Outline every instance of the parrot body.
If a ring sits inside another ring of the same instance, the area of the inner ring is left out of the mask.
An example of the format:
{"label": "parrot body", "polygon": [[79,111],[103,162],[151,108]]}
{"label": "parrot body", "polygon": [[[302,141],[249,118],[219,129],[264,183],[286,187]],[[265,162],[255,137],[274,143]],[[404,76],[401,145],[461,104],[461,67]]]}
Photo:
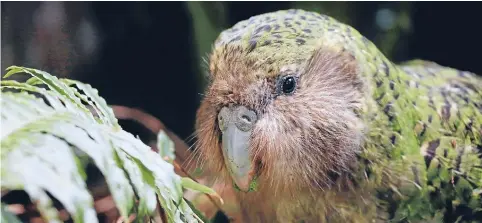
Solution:
{"label": "parrot body", "polygon": [[393,64],[372,43],[353,28],[327,16],[301,10],[286,10],[259,15],[238,23],[231,28],[222,32],[216,41],[210,59],[210,83],[197,114],[197,147],[209,166],[220,173],[220,179],[239,188],[237,194],[243,214],[243,222],[386,222],[390,220],[396,222],[482,222],[482,80],[472,73],[442,66],[432,62],[416,60],[401,64]]}

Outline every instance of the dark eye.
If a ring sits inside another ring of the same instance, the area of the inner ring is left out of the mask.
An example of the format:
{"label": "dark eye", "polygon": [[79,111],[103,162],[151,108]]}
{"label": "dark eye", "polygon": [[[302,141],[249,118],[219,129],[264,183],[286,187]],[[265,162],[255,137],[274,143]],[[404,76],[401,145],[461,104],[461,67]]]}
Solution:
{"label": "dark eye", "polygon": [[292,93],[295,90],[296,86],[296,80],[295,78],[291,76],[286,76],[288,77],[283,78],[281,85],[281,89],[283,93],[288,94]]}

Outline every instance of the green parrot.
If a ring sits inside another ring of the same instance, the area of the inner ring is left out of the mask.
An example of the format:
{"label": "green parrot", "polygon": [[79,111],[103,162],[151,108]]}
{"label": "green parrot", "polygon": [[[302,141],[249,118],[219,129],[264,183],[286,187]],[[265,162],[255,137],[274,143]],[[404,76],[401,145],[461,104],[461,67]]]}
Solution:
{"label": "green parrot", "polygon": [[219,180],[235,187],[244,222],[482,222],[482,79],[473,73],[449,68],[429,61],[417,60],[396,64],[387,59],[375,45],[353,28],[328,16],[302,10],[289,9],[258,15],[238,23],[221,33],[214,44],[209,60],[209,83],[198,111],[196,120],[197,148],[208,167],[218,173]]}

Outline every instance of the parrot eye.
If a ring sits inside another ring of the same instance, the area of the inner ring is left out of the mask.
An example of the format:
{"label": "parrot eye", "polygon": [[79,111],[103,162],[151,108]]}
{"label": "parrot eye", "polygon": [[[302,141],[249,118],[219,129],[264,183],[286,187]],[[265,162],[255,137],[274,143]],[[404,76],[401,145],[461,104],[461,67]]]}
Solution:
{"label": "parrot eye", "polygon": [[283,78],[282,78],[280,83],[281,91],[286,94],[292,94],[296,87],[296,79],[292,76],[287,76]]}

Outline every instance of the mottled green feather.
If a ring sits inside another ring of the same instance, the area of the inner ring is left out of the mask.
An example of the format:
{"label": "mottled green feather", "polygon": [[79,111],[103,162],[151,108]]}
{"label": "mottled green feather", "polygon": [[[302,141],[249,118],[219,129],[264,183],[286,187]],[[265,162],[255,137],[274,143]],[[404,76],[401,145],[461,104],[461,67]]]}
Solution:
{"label": "mottled green feather", "polygon": [[247,57],[266,70],[266,75],[276,75],[281,65],[292,64],[303,65],[321,46],[349,52],[356,58],[360,77],[366,85],[364,119],[369,130],[363,152],[360,157],[362,167],[357,175],[360,183],[374,186],[380,206],[386,208],[391,218],[396,221],[425,221],[429,219],[450,222],[458,220],[469,222],[482,218],[482,83],[481,78],[472,73],[449,68],[431,62],[416,60],[397,65],[388,60],[372,43],[353,28],[327,16],[301,10],[287,10],[259,15],[238,23],[231,28],[221,33],[216,42],[216,47],[222,47],[227,44],[240,46],[248,51]]}

